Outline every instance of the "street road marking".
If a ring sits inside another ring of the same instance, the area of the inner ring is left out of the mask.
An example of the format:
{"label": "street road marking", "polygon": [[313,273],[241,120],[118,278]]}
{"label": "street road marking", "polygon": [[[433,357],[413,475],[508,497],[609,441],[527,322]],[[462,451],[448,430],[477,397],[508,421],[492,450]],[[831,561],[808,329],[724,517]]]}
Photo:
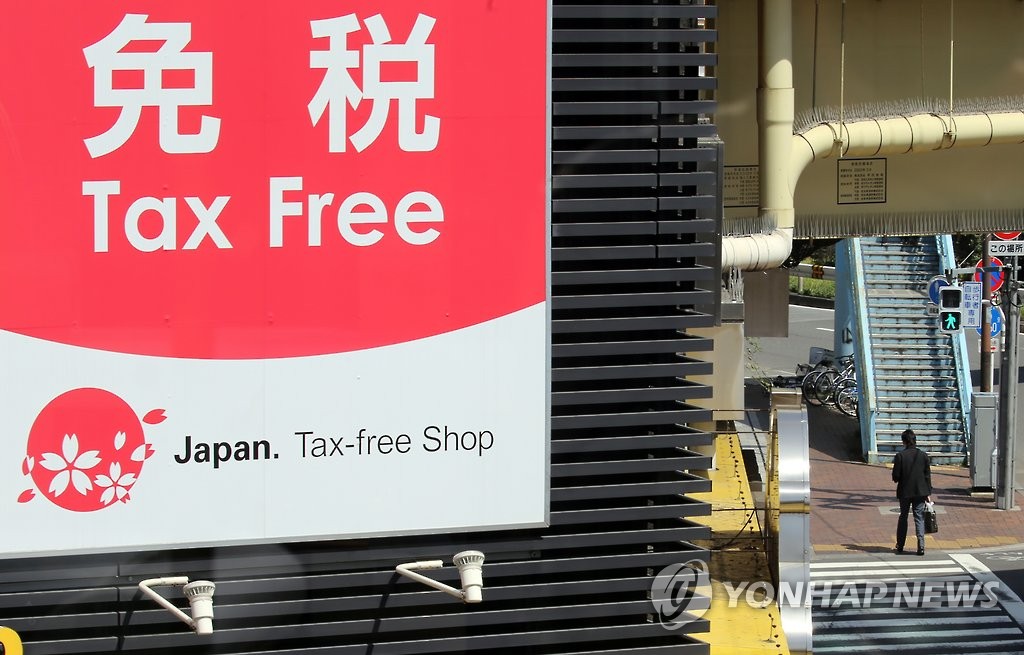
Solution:
{"label": "street road marking", "polygon": [[1019,597],[988,568],[972,555],[961,553],[951,553],[950,557],[976,578],[980,583],[994,582],[998,585],[994,591],[998,598],[1000,604],[1014,620],[1018,625],[1024,627],[1024,604]]}

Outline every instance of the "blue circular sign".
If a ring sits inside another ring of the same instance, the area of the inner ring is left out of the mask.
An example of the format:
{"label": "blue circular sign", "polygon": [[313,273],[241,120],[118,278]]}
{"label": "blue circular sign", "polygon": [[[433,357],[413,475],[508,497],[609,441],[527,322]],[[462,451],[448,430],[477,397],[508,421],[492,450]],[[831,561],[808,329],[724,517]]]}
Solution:
{"label": "blue circular sign", "polygon": [[929,282],[928,289],[928,293],[930,301],[935,304],[939,304],[939,289],[945,286],[949,286],[949,283],[944,276],[934,276]]}
{"label": "blue circular sign", "polygon": [[[994,305],[990,307],[990,338],[998,336],[1002,332],[1005,321],[1005,317],[1001,308]],[[982,334],[981,327],[980,325],[976,329],[979,336]]]}

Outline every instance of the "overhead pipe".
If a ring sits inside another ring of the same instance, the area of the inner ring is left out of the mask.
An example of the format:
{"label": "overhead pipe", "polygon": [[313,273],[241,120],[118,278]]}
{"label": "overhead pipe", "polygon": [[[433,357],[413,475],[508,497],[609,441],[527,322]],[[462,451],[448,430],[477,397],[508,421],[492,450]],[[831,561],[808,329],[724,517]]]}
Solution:
{"label": "overhead pipe", "polygon": [[789,171],[791,142],[793,137],[795,114],[792,61],[792,0],[758,0],[758,78],[757,102],[759,186],[759,212],[775,226],[772,233],[727,237],[722,242],[723,271],[731,267],[743,270],[765,270],[778,267],[791,254],[795,211]]}
{"label": "overhead pipe", "polygon": [[1024,144],[1024,111],[979,112],[955,116],[926,113],[841,123],[835,122],[821,123],[793,137],[790,155],[789,180],[793,188],[806,167],[815,160],[839,155],[853,157],[869,157],[949,149],[955,147],[976,147],[997,144]]}
{"label": "overhead pipe", "polygon": [[794,195],[798,180],[807,166],[816,160],[840,156],[863,157],[1011,143],[1024,143],[1024,111],[978,111],[956,116],[924,111],[882,118],[823,122],[799,134],[794,134],[795,110],[792,62],[792,0],[758,0],[759,56],[757,102],[759,185],[759,212],[775,228],[768,233],[724,237],[722,244],[722,268],[754,271],[778,268],[791,255],[795,217]]}

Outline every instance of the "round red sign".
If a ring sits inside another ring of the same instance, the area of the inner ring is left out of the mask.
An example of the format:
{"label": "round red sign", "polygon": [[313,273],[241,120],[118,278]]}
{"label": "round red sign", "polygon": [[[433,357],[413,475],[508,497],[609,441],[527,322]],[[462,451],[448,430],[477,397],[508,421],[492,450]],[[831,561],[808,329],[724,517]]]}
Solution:
{"label": "round red sign", "polygon": [[1021,235],[1022,231],[1011,231],[1007,232],[994,232],[993,235],[1000,239],[1005,240],[1015,240]]}
{"label": "round red sign", "polygon": [[[997,257],[990,257],[990,266],[999,268],[1000,270],[990,272],[989,279],[989,286],[990,292],[994,292],[1000,289],[1003,283],[1004,277],[1002,270],[1003,262]],[[980,282],[982,278],[982,266],[983,262],[980,259],[976,265],[976,269],[974,275],[974,281]]]}

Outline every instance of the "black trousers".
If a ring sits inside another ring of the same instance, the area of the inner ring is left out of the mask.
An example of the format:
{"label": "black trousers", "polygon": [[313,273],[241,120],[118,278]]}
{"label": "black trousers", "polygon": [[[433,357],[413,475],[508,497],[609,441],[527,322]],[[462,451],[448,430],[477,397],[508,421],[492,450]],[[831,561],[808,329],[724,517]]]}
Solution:
{"label": "black trousers", "polygon": [[913,510],[918,547],[919,551],[924,549],[924,515],[926,496],[918,496],[920,497],[900,498],[900,513],[897,526],[896,539],[896,548],[902,550],[904,547],[907,535],[908,523],[908,516],[912,508]]}

